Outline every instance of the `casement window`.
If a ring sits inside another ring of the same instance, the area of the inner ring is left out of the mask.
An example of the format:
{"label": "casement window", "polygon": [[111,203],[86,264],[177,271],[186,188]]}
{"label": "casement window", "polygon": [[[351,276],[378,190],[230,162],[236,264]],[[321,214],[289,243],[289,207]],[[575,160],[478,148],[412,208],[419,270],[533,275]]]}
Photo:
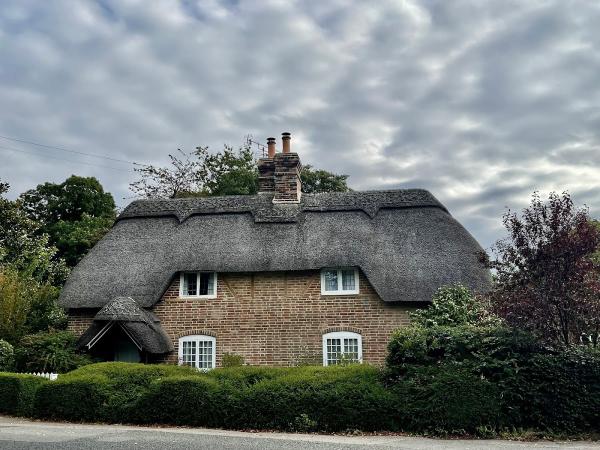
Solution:
{"label": "casement window", "polygon": [[335,365],[346,362],[362,362],[362,338],[360,334],[351,332],[331,332],[323,335],[323,366]]}
{"label": "casement window", "polygon": [[340,295],[359,294],[359,281],[358,270],[355,268],[328,268],[321,271],[321,295]]}
{"label": "casement window", "polygon": [[180,365],[188,365],[203,370],[213,369],[216,364],[216,341],[215,337],[203,335],[191,335],[182,337],[179,340],[178,357]]}
{"label": "casement window", "polygon": [[180,296],[183,297],[210,298],[216,298],[217,280],[216,272],[182,272],[180,275]]}

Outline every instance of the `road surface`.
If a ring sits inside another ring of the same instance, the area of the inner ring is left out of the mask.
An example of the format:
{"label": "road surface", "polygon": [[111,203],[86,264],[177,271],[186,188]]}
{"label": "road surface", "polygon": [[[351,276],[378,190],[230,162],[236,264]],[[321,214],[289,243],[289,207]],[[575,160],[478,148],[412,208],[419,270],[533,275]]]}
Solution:
{"label": "road surface", "polygon": [[40,422],[4,416],[0,416],[0,449],[54,449],[59,450],[84,449],[107,449],[172,450],[195,449],[228,450],[238,449],[249,450],[337,450],[346,449],[350,450],[367,449],[373,450],[406,449],[551,449],[600,449],[600,443],[584,442],[541,442],[531,443],[491,440],[443,440],[398,436],[339,436],[304,434],[270,433],[253,433],[195,428],[156,428],[114,425],[98,425]]}

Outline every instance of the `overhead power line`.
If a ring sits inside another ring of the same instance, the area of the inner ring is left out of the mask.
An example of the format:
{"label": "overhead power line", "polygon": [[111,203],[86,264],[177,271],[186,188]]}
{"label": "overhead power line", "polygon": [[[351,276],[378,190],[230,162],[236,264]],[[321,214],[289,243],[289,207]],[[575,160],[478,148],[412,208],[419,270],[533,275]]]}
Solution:
{"label": "overhead power line", "polygon": [[12,141],[24,143],[46,148],[77,154],[83,155],[91,157],[109,160],[124,163],[136,165],[145,165],[136,162],[107,156],[103,155],[99,155],[85,152],[73,150],[61,147],[53,146],[27,140],[21,139],[0,135],[0,138]]}
{"label": "overhead power line", "polygon": [[38,156],[40,156],[57,160],[63,161],[90,166],[107,168],[113,170],[127,172],[131,171],[130,170],[97,164],[84,162],[82,161],[78,161],[62,158],[57,157],[41,153],[32,152],[20,149],[17,149],[12,147],[0,146],[0,149],[23,153]]}

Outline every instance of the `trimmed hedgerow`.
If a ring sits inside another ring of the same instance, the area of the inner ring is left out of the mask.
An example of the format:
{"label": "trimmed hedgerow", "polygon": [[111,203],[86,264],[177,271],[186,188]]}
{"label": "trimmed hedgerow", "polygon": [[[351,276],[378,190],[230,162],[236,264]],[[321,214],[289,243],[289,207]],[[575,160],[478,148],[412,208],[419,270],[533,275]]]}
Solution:
{"label": "trimmed hedgerow", "polygon": [[242,385],[235,386],[231,383],[219,381],[203,376],[175,376],[154,381],[147,391],[138,401],[132,420],[139,423],[161,423],[179,425],[214,427],[234,427],[240,423],[240,418],[245,416],[245,412],[240,409],[240,397],[247,387]]}
{"label": "trimmed hedgerow", "polygon": [[505,424],[501,413],[502,405],[501,391],[497,385],[472,374],[468,369],[452,367],[416,367],[411,369],[409,375],[389,389],[394,393],[396,404],[396,419],[400,428],[405,431],[459,434],[468,433],[477,433],[484,429],[489,430],[497,430]]}
{"label": "trimmed hedgerow", "polygon": [[301,431],[324,430],[333,431],[351,429],[373,430],[394,428],[392,416],[393,398],[379,381],[379,371],[372,367],[364,365],[350,367],[258,368],[244,367],[214,370],[202,376],[172,377],[155,381],[137,405],[137,411],[144,414],[136,417],[136,421],[202,426],[237,428],[264,428]]}
{"label": "trimmed hedgerow", "polygon": [[138,401],[148,390],[152,382],[158,379],[168,377],[186,375],[199,376],[198,372],[188,367],[168,365],[151,365],[124,363],[99,363],[80,368],[59,377],[58,381],[39,392],[40,416],[57,418],[62,417],[72,420],[87,420],[117,422],[132,422],[136,413],[135,409]]}
{"label": "trimmed hedgerow", "polygon": [[[557,351],[541,347],[530,334],[505,327],[420,327],[416,326],[397,331],[389,345],[386,374],[388,386],[401,398],[402,409],[398,415],[402,430],[453,432],[463,429],[472,433],[476,428],[531,428],[556,432],[600,431],[600,352],[587,348]],[[436,415],[435,402],[441,402],[440,415]],[[500,412],[496,415],[484,413],[495,409]],[[472,416],[471,411],[481,411]]]}
{"label": "trimmed hedgerow", "polygon": [[111,391],[107,378],[101,375],[61,377],[57,380],[45,384],[37,390],[35,398],[35,410],[36,416],[44,418],[63,419],[74,421],[90,421],[97,422],[105,420],[106,416],[105,410]]}
{"label": "trimmed hedgerow", "polygon": [[427,327],[413,326],[399,329],[394,334],[388,346],[387,367],[389,378],[402,377],[408,368],[414,366],[428,366],[444,364],[468,365],[487,378],[512,376],[522,363],[525,363],[532,356],[543,351],[532,335],[503,326],[479,327],[468,326],[454,327],[441,326],[437,327]]}
{"label": "trimmed hedgerow", "polygon": [[253,428],[270,428],[300,431],[337,431],[350,429],[373,430],[392,430],[396,428],[393,419],[393,397],[378,380],[378,373],[376,369],[366,366],[344,368],[334,368],[311,370],[301,370],[273,379],[260,381],[245,391],[242,400],[242,410],[247,411],[245,426]]}
{"label": "trimmed hedgerow", "polygon": [[557,431],[600,431],[600,353],[587,350],[573,350],[554,354],[536,355],[516,374],[502,384],[505,391],[506,414],[518,421],[518,426]]}
{"label": "trimmed hedgerow", "polygon": [[32,414],[34,410],[34,402],[36,390],[48,381],[44,378],[32,375],[8,373],[0,373],[0,412],[10,414],[22,416],[28,416]]}

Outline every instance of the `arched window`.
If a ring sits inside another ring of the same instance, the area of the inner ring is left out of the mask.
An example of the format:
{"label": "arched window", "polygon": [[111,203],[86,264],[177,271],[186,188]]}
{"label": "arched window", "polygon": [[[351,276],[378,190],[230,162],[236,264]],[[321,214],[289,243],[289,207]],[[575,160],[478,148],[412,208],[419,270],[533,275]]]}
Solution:
{"label": "arched window", "polygon": [[190,335],[179,338],[178,357],[180,365],[188,365],[199,369],[206,370],[214,368],[216,364],[216,338],[211,336],[203,335]]}
{"label": "arched window", "polygon": [[326,366],[339,364],[343,362],[362,362],[362,338],[360,334],[351,332],[332,332],[323,335],[323,365]]}

